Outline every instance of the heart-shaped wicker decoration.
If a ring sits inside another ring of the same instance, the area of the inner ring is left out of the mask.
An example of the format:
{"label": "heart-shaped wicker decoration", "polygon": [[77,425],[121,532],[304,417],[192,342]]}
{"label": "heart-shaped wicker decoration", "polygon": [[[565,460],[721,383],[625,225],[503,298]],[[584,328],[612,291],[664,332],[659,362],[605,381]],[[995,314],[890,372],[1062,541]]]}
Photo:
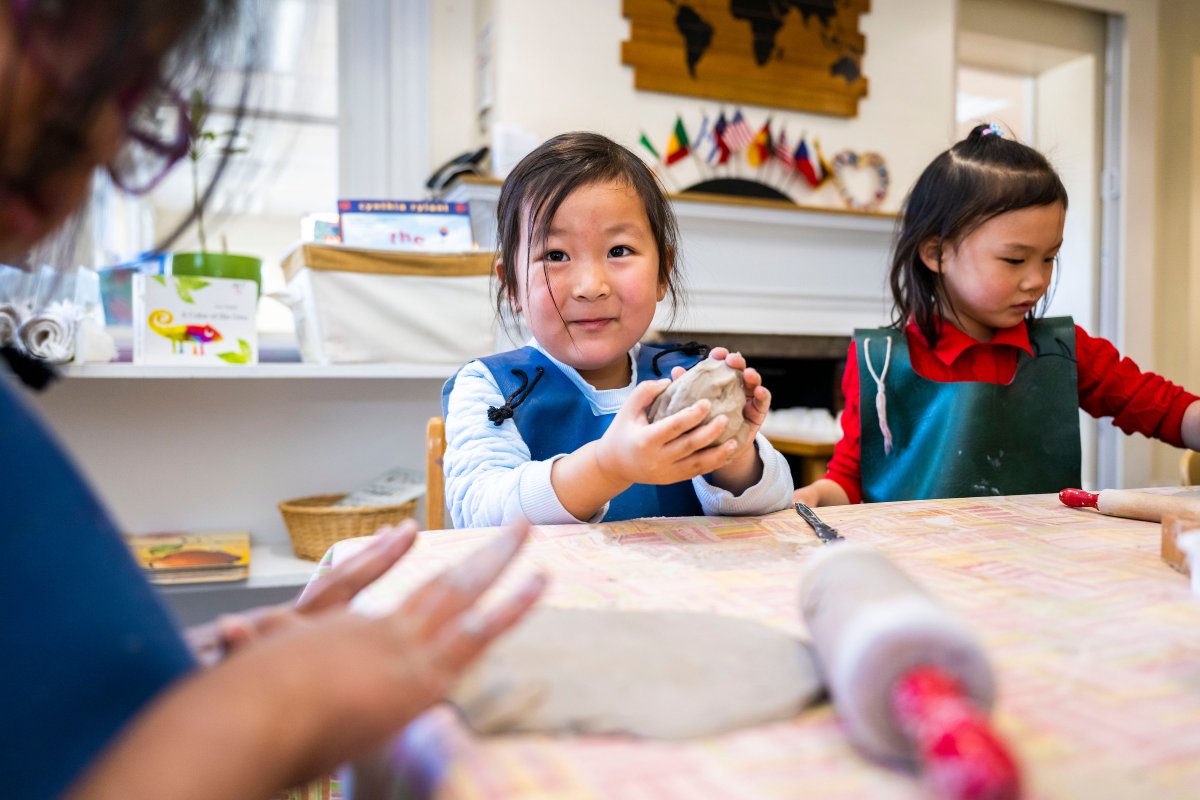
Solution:
{"label": "heart-shaped wicker decoration", "polygon": [[[846,206],[854,210],[865,211],[875,211],[882,203],[887,193],[890,180],[885,161],[880,154],[873,152],[860,154],[850,150],[843,150],[834,157],[832,166],[833,180]],[[846,176],[851,170],[869,170],[875,173],[877,180],[872,196],[865,199],[856,195],[847,185]]]}

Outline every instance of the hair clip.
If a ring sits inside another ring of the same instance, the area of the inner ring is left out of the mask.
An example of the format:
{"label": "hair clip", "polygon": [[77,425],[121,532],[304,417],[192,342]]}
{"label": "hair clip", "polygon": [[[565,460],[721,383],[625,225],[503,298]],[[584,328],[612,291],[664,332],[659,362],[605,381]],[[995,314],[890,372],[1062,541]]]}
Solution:
{"label": "hair clip", "polygon": [[986,127],[980,132],[980,136],[996,135],[997,137],[1004,138],[1003,130],[993,123],[988,123]]}

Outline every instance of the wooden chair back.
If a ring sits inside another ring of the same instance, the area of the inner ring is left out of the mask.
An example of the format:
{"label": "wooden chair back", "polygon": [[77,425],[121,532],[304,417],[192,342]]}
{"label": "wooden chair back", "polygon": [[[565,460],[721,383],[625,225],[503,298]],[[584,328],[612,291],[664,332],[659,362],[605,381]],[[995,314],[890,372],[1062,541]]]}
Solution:
{"label": "wooden chair back", "polygon": [[444,419],[439,415],[428,420],[426,430],[426,489],[425,526],[427,530],[440,530],[447,528],[445,508],[443,458],[446,446]]}
{"label": "wooden chair back", "polygon": [[1181,485],[1186,486],[1200,486],[1200,452],[1186,449],[1181,457],[1180,468],[1180,473]]}

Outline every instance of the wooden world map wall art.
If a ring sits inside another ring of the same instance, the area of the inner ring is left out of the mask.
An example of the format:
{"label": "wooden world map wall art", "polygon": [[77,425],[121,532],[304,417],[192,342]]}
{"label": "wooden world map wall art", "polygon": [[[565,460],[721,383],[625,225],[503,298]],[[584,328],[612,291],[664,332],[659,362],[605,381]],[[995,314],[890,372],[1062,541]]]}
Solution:
{"label": "wooden world map wall art", "polygon": [[861,69],[866,39],[858,30],[859,17],[870,9],[870,0],[623,0],[623,15],[631,21],[630,39],[622,43],[622,63],[634,68],[635,88],[850,117],[857,115],[858,100],[867,94],[868,82]]}

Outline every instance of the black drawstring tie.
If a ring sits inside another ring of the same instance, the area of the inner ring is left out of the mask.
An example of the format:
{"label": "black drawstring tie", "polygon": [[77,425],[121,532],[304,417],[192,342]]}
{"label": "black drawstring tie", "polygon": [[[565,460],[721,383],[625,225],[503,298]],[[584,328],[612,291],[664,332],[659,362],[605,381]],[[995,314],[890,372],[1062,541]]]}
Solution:
{"label": "black drawstring tie", "polygon": [[700,356],[705,357],[709,354],[710,348],[706,345],[693,341],[687,342],[688,343],[672,345],[665,348],[655,355],[652,360],[652,368],[655,375],[661,377],[662,373],[658,365],[659,358],[671,353],[680,352],[690,356]]}
{"label": "black drawstring tie", "polygon": [[496,426],[500,426],[505,419],[512,418],[516,408],[520,406],[531,393],[544,374],[544,368],[538,366],[535,370],[536,374],[531,384],[526,371],[512,368],[511,373],[521,379],[521,385],[511,394],[507,398],[505,403],[500,407],[489,407],[487,411],[487,418]]}
{"label": "black drawstring tie", "polygon": [[10,345],[0,348],[0,354],[12,372],[28,387],[38,391],[42,390],[51,382],[58,377],[57,370],[47,362],[30,356]]}

